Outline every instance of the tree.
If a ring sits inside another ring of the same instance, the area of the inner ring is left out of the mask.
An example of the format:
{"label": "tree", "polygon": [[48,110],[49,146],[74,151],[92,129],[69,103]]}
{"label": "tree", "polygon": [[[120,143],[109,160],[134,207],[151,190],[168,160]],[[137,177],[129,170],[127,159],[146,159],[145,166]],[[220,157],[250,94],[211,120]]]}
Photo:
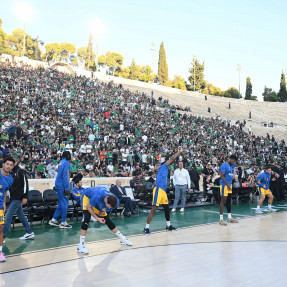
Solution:
{"label": "tree", "polygon": [[[53,59],[55,59],[68,58],[68,57],[76,52],[76,49],[74,45],[70,43],[49,43],[45,45],[46,53],[47,60],[49,61]],[[65,52],[66,50],[66,53],[62,53]]]}
{"label": "tree", "polygon": [[247,77],[246,82],[246,89],[245,96],[245,100],[250,100],[252,96],[252,86],[250,77]]}
{"label": "tree", "polygon": [[106,54],[106,64],[111,68],[115,68],[116,71],[118,71],[122,69],[123,60],[123,56],[119,53],[113,52],[108,51]]}
{"label": "tree", "polygon": [[265,101],[273,102],[277,102],[278,100],[278,96],[275,91],[272,91],[272,88],[267,88],[265,85],[264,90],[264,92],[262,94],[264,102]]}
{"label": "tree", "polygon": [[140,71],[141,69],[139,65],[135,65],[137,64],[135,62],[133,58],[131,65],[130,66],[130,72],[129,79],[136,80],[138,80],[139,79],[141,74]]}
{"label": "tree", "polygon": [[184,78],[180,77],[182,76],[176,75],[175,74],[174,79],[172,83],[172,87],[179,89],[186,90],[186,84]]}
{"label": "tree", "polygon": [[130,74],[131,71],[129,66],[125,68],[115,74],[117,76],[124,78],[129,78]]}
{"label": "tree", "polygon": [[154,79],[154,75],[152,74],[152,70],[150,66],[146,65],[147,66],[142,66],[140,69],[140,75],[139,80],[145,82],[149,82],[153,80]]}
{"label": "tree", "polygon": [[93,47],[92,38],[92,34],[90,34],[89,39],[88,45],[87,48],[87,55],[88,59],[92,60],[92,58],[93,60],[95,56],[93,52]]}
{"label": "tree", "polygon": [[188,71],[190,72],[190,76],[188,79],[190,83],[190,89],[193,91],[199,91],[203,90],[206,86],[207,85],[205,80],[204,79],[204,61],[201,65],[198,60],[194,58],[192,65],[192,68]]}
{"label": "tree", "polygon": [[233,87],[230,88],[223,93],[223,96],[226,97],[231,98],[235,98],[240,99],[241,97],[241,96],[237,88]]}
{"label": "tree", "polygon": [[98,64],[104,66],[105,66],[106,63],[106,59],[105,55],[100,55],[98,58]]}
{"label": "tree", "polygon": [[164,86],[168,81],[168,66],[166,60],[166,55],[163,42],[162,42],[160,46],[159,54],[158,71],[158,78],[159,82],[163,84]]}
{"label": "tree", "polygon": [[280,89],[278,93],[278,98],[279,102],[283,102],[287,101],[286,83],[285,75],[282,70],[281,78],[280,87]]}
{"label": "tree", "polygon": [[219,88],[215,86],[214,86],[211,84],[207,84],[205,88],[202,91],[203,94],[205,94],[217,96],[222,96],[224,92]]}
{"label": "tree", "polygon": [[14,54],[13,53],[12,49],[8,46],[8,36],[2,28],[2,19],[0,19],[0,53],[10,54]]}
{"label": "tree", "polygon": [[92,51],[92,54],[89,54],[88,49],[89,48],[84,46],[79,48],[78,47],[77,54],[79,59],[81,63],[84,63],[85,69],[88,70],[96,70],[96,64],[94,60],[93,60],[95,57],[95,55]]}

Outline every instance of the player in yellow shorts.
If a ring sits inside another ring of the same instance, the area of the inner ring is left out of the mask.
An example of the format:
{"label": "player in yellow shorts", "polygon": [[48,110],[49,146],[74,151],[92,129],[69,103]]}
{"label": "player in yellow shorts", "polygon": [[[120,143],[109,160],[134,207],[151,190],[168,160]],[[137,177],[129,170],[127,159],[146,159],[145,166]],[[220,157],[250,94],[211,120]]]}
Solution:
{"label": "player in yellow shorts", "polygon": [[231,208],[232,186],[232,181],[234,173],[234,169],[238,164],[236,155],[231,155],[228,160],[228,161],[221,165],[219,173],[220,177],[220,195],[221,199],[220,204],[220,219],[219,224],[222,225],[226,226],[228,224],[227,223],[223,218],[224,205],[226,205],[228,216],[228,222],[233,223],[238,223],[238,220],[233,218],[231,215]]}
{"label": "player in yellow shorts", "polygon": [[152,208],[148,216],[146,226],[143,231],[146,235],[147,234],[151,233],[149,228],[153,217],[159,205],[162,205],[164,209],[165,213],[166,223],[166,230],[172,231],[177,229],[171,225],[170,222],[170,213],[167,195],[166,192],[167,186],[168,170],[168,166],[172,164],[177,157],[183,152],[182,148],[180,147],[177,153],[176,153],[165,163],[159,167],[159,165],[156,166],[156,169],[158,169],[155,186],[153,190],[153,195]]}
{"label": "player in yellow shorts", "polygon": [[[260,196],[260,200],[259,200],[257,205],[256,212],[257,214],[261,214],[264,212],[261,210],[261,206],[264,201],[266,196],[268,197],[268,206],[267,211],[270,212],[276,211],[276,210],[272,208],[272,205],[274,197],[272,193],[269,188],[270,182],[271,180],[274,181],[278,178],[279,178],[279,174],[276,174],[278,173],[272,171],[270,166],[266,166],[265,171],[260,174],[257,178],[255,182],[257,183],[258,187],[258,191]],[[272,174],[274,177],[271,179]]]}

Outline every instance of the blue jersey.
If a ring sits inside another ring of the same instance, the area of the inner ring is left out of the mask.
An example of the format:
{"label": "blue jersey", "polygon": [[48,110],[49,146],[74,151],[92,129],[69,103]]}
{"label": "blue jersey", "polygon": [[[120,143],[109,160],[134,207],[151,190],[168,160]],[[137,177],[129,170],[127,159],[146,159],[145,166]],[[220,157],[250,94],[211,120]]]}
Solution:
{"label": "blue jersey", "polygon": [[[261,187],[265,189],[268,190],[270,185],[271,175],[276,175],[277,173],[272,171],[269,175],[265,170],[264,172],[260,174],[257,178],[255,182],[257,183],[259,187]],[[264,188],[264,185],[266,185],[266,187]]]}
{"label": "blue jersey", "polygon": [[[232,185],[232,181],[234,172],[234,168],[235,168],[237,164],[236,163],[230,166],[226,161],[225,163],[221,165],[220,169],[221,170],[219,171],[224,173],[224,177],[227,182],[230,186]],[[225,186],[226,186],[225,182],[221,179],[220,180],[220,185]]]}
{"label": "blue jersey", "polygon": [[55,189],[62,190],[69,190],[70,188],[70,163],[64,157],[60,162],[58,166],[58,172],[55,183]]}
{"label": "blue jersey", "polygon": [[168,168],[165,162],[159,169],[157,174],[156,181],[155,185],[165,191],[166,191],[167,187]]}
{"label": "blue jersey", "polygon": [[0,210],[4,209],[3,208],[4,200],[4,196],[6,191],[9,190],[12,185],[14,180],[12,176],[10,174],[7,176],[2,175],[1,170],[0,168]]}
{"label": "blue jersey", "polygon": [[[107,208],[106,204],[105,204],[104,200],[107,196],[112,195],[114,196],[114,194],[109,191],[108,191],[102,187],[92,187],[85,190],[83,195],[87,196],[90,200],[89,202],[91,206],[96,208],[97,209],[101,212],[108,212],[114,209],[115,208]],[[119,204],[119,199],[117,199],[117,204],[116,208]]]}
{"label": "blue jersey", "polygon": [[82,195],[86,189],[82,187],[80,188],[74,187],[72,190],[72,195],[77,205],[80,200]]}

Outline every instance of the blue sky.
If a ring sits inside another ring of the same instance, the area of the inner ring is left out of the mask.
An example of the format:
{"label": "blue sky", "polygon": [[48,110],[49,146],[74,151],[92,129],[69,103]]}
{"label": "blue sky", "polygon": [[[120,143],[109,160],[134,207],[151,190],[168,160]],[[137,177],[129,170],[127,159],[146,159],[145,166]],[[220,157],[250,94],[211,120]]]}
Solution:
{"label": "blue sky", "polygon": [[[124,58],[124,66],[129,65],[134,57],[137,64],[152,66],[152,60],[151,41],[156,43],[155,67],[157,67],[159,44],[164,42],[169,70],[169,77],[173,79],[175,74],[182,75],[186,80],[189,75],[193,54],[197,55],[198,60],[205,62],[205,80],[223,89],[234,86],[238,88],[238,79],[237,64],[241,64],[241,92],[245,94],[246,76],[250,76],[253,87],[253,94],[260,98],[265,86],[279,90],[281,72],[287,70],[287,52],[286,21],[287,1],[279,0],[268,1],[224,0],[178,1],[147,0],[143,1],[127,0],[105,0],[62,1],[26,0],[34,12],[33,18],[26,23],[26,31],[34,37],[37,36],[46,43],[57,42],[69,42],[78,47],[87,45],[89,36],[89,22],[95,18],[100,20],[104,25],[105,31],[99,39],[99,54],[104,54],[107,50],[121,53]],[[3,29],[8,33],[19,27],[23,27],[23,22],[15,12],[15,4],[20,1],[8,0],[0,0],[0,17],[3,21]]]}

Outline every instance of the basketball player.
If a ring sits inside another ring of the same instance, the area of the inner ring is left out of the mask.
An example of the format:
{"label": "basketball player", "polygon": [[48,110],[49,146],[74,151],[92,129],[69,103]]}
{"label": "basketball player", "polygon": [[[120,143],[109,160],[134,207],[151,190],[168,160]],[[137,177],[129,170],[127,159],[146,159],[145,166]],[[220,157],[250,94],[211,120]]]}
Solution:
{"label": "basketball player", "polygon": [[153,217],[159,205],[162,205],[164,209],[165,213],[166,223],[166,230],[170,231],[175,230],[177,229],[171,225],[170,222],[170,213],[167,195],[166,193],[168,176],[168,166],[172,164],[175,160],[182,152],[183,151],[181,147],[180,147],[177,153],[176,153],[165,163],[161,166],[158,165],[154,168],[158,169],[155,186],[153,190],[153,195],[152,208],[148,216],[146,226],[143,231],[146,234],[150,234],[150,230],[149,228]]}
{"label": "basketball player", "polygon": [[277,211],[271,207],[274,197],[272,193],[269,188],[270,183],[271,179],[271,175],[273,175],[276,177],[271,180],[274,181],[278,178],[280,177],[278,173],[272,171],[270,166],[266,166],[265,171],[260,174],[257,178],[255,182],[257,183],[259,192],[260,198],[257,205],[256,212],[257,214],[261,214],[264,212],[261,210],[261,206],[264,201],[266,195],[268,198],[268,206],[267,211],[270,212]]}
{"label": "basketball player", "polygon": [[120,238],[120,244],[127,245],[131,246],[132,244],[117,228],[108,216],[107,213],[111,211],[119,205],[119,201],[117,197],[110,192],[105,189],[101,187],[92,187],[85,190],[82,197],[81,202],[82,202],[83,218],[81,228],[80,238],[80,242],[78,245],[77,252],[84,254],[89,253],[85,245],[85,237],[87,233],[88,226],[92,216],[101,223],[105,223],[112,232]]}
{"label": "basketball player", "polygon": [[222,225],[226,226],[227,222],[223,220],[223,215],[224,207],[225,203],[226,205],[228,216],[228,222],[233,223],[238,223],[238,220],[233,218],[231,215],[231,208],[232,186],[232,181],[234,173],[234,169],[238,164],[236,155],[231,155],[228,160],[228,161],[221,165],[219,173],[220,177],[220,194],[221,198],[220,205],[220,219],[219,224]]}
{"label": "basketball player", "polygon": [[3,233],[4,217],[6,209],[6,201],[7,191],[9,190],[13,183],[13,178],[10,174],[10,173],[14,166],[15,162],[14,158],[10,157],[6,157],[8,158],[4,158],[3,162],[2,167],[0,170],[0,262],[5,262],[6,260],[4,253],[2,252],[3,238]]}

